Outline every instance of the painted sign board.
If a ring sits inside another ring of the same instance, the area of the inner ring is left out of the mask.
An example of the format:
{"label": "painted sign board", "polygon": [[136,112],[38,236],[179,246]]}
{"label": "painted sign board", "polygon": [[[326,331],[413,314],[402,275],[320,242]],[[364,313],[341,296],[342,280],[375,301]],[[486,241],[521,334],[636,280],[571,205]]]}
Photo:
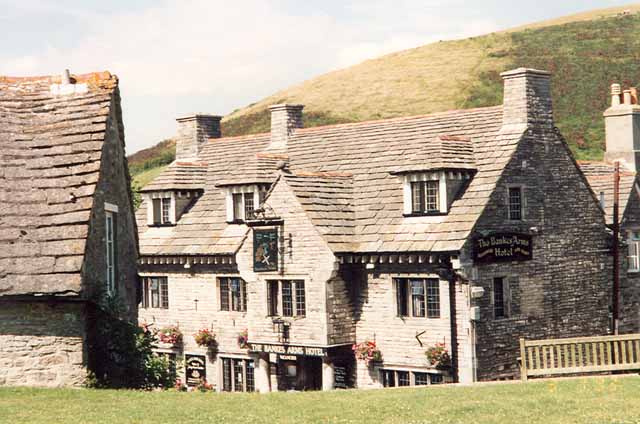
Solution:
{"label": "painted sign board", "polygon": [[199,355],[185,355],[186,377],[186,381],[187,385],[192,386],[197,386],[202,380],[206,381],[206,360],[205,356]]}
{"label": "painted sign board", "polygon": [[256,229],[253,230],[253,245],[254,267],[254,272],[269,271],[276,271],[278,268],[278,231],[276,227],[272,229],[264,229],[260,230]]}
{"label": "painted sign board", "polygon": [[474,239],[474,262],[479,263],[491,263],[505,261],[524,261],[532,259],[532,237],[526,234],[507,232],[494,233],[484,236],[478,237]]}
{"label": "painted sign board", "polygon": [[250,343],[249,346],[250,346],[249,350],[252,352],[272,353],[280,355],[303,356],[310,356],[323,357],[327,356],[327,348],[302,346],[281,345],[257,343]]}

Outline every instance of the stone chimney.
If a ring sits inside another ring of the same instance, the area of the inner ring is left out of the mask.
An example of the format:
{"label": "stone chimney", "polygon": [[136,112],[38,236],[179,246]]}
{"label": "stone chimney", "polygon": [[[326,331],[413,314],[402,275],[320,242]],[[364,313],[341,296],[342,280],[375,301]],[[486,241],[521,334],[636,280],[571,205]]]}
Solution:
{"label": "stone chimney", "polygon": [[627,170],[635,172],[640,171],[640,107],[638,104],[637,90],[633,87],[622,91],[620,84],[612,84],[611,89],[611,106],[604,112],[606,148],[605,153],[605,160],[611,162],[619,161]]}
{"label": "stone chimney", "polygon": [[302,128],[302,111],[305,105],[295,104],[278,104],[270,106],[271,116],[271,138],[269,150],[282,150],[286,149],[289,137],[292,135],[295,129]]}
{"label": "stone chimney", "polygon": [[553,117],[550,82],[550,72],[526,68],[519,68],[501,73],[504,83],[503,118],[503,126],[518,125],[539,125],[554,126]]}
{"label": "stone chimney", "polygon": [[221,134],[220,127],[221,116],[202,114],[196,114],[177,119],[176,160],[193,160],[198,158],[204,144],[211,138],[220,138]]}

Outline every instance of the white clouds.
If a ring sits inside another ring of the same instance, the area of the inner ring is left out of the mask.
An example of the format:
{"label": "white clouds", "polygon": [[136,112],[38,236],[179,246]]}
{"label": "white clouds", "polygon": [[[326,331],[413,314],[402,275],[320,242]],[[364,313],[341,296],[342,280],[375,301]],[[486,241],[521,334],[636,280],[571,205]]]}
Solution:
{"label": "white clouds", "polygon": [[[172,120],[167,114],[175,112],[175,98],[211,97],[211,112],[224,113],[250,100],[256,100],[280,89],[331,69],[347,66],[385,53],[421,45],[434,40],[475,34],[485,29],[494,31],[495,25],[490,22],[470,18],[462,19],[455,13],[443,15],[444,10],[454,10],[464,2],[405,0],[384,0],[356,1],[349,8],[349,12],[333,16],[297,1],[286,7],[284,2],[273,3],[257,0],[214,1],[200,0],[170,0],[136,11],[97,15],[91,11],[74,11],[75,28],[82,27],[84,32],[74,41],[42,46],[40,51],[30,51],[4,58],[0,52],[0,74],[48,74],[68,68],[77,73],[107,69],[120,75],[124,99],[131,95],[131,102],[143,102],[148,98],[167,103],[167,108],[152,107],[161,115],[148,116],[142,103],[133,104],[130,113],[125,108],[125,117],[129,139],[135,150],[170,135],[158,132],[158,120]],[[22,6],[21,11],[38,10],[53,13],[37,0],[31,0]],[[64,23],[52,23],[51,31],[64,30]],[[195,110],[180,110],[185,114]]]}

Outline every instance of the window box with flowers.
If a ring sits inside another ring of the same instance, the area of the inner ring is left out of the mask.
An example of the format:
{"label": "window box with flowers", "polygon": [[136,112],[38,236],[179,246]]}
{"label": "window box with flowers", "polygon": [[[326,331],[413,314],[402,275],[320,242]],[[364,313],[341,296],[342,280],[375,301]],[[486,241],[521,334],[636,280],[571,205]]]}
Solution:
{"label": "window box with flowers", "polygon": [[249,347],[248,335],[248,331],[249,330],[245,329],[239,333],[237,339],[238,345],[240,349],[248,349]]}
{"label": "window box with flowers", "polygon": [[177,325],[172,325],[160,329],[157,334],[160,342],[176,347],[181,345],[183,341],[183,335],[181,331]]}
{"label": "window box with flowers", "polygon": [[200,330],[194,334],[194,338],[198,346],[205,347],[213,351],[217,349],[217,343],[215,333],[208,329],[205,328]]}
{"label": "window box with flowers", "polygon": [[382,352],[378,349],[375,341],[366,340],[366,341],[359,343],[354,344],[352,348],[355,358],[358,360],[364,361],[367,366],[371,366],[375,363],[382,361]]}
{"label": "window box with flowers", "polygon": [[451,366],[451,358],[446,348],[444,343],[438,342],[433,346],[429,347],[425,352],[427,360],[431,366],[441,370],[445,369],[449,369]]}

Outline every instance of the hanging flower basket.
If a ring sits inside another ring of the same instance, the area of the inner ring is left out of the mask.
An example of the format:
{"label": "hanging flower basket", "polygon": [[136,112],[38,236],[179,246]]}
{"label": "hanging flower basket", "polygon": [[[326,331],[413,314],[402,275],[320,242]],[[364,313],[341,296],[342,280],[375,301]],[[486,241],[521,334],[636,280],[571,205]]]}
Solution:
{"label": "hanging flower basket", "polygon": [[177,325],[173,325],[175,326],[170,326],[159,329],[157,334],[160,341],[164,343],[176,346],[182,344],[183,339],[183,335],[181,331]]}
{"label": "hanging flower basket", "polygon": [[197,344],[202,347],[206,347],[210,349],[215,349],[217,346],[217,342],[215,338],[215,334],[210,330],[205,328],[200,330],[194,334],[194,338]]}
{"label": "hanging flower basket", "polygon": [[444,343],[436,343],[435,346],[430,347],[425,351],[425,355],[430,365],[438,369],[448,369],[451,365],[451,358],[446,348]]}
{"label": "hanging flower basket", "polygon": [[249,348],[248,339],[248,331],[249,330],[245,329],[239,333],[238,336],[237,340],[239,348],[244,349],[245,349]]}
{"label": "hanging flower basket", "polygon": [[355,357],[358,360],[364,361],[367,366],[369,366],[376,362],[382,362],[382,355],[381,351],[377,347],[376,342],[367,340],[361,343],[354,344],[352,347]]}

